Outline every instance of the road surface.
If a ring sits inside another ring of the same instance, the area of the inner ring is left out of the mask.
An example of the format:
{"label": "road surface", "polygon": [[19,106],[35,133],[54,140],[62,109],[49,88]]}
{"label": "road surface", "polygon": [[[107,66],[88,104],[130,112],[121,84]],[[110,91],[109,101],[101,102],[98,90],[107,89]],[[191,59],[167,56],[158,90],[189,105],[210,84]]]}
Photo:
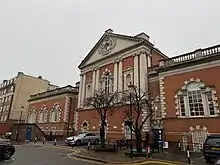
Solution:
{"label": "road surface", "polygon": [[7,161],[2,161],[1,160],[0,165],[98,165],[91,162],[87,162],[80,160],[71,159],[66,156],[67,154],[71,152],[71,151],[66,150],[57,148],[57,149],[46,147],[31,145],[17,145],[16,148],[16,152],[12,159]]}

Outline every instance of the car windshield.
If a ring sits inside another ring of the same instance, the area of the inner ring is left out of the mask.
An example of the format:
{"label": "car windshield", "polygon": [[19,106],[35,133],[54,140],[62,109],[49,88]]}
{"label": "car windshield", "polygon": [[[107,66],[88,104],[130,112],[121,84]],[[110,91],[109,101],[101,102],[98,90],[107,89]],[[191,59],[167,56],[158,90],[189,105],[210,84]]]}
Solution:
{"label": "car windshield", "polygon": [[83,137],[87,134],[85,133],[80,133],[82,134],[79,134],[76,136]]}
{"label": "car windshield", "polygon": [[207,139],[206,143],[208,143],[210,145],[216,145],[216,144],[220,145],[220,138],[215,137],[211,137]]}

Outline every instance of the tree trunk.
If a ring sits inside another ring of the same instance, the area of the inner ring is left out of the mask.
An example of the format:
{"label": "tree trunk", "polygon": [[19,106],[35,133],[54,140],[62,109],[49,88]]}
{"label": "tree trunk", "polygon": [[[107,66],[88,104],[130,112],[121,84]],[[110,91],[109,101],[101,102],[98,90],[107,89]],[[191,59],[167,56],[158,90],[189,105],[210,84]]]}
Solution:
{"label": "tree trunk", "polygon": [[141,132],[140,131],[136,131],[135,135],[136,137],[136,146],[137,152],[140,152],[138,153],[142,152],[142,139]]}
{"label": "tree trunk", "polygon": [[105,122],[101,122],[100,131],[100,138],[101,144],[101,148],[105,148]]}

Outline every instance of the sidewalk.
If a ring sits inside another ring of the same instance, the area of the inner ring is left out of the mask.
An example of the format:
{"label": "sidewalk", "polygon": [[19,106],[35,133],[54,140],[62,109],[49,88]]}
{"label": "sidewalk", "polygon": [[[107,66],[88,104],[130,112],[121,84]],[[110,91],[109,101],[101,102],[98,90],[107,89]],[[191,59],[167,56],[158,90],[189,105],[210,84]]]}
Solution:
{"label": "sidewalk", "polygon": [[[187,156],[186,152],[163,152],[159,153],[153,153],[152,158],[155,160],[161,160],[172,161],[186,163],[187,161]],[[191,152],[190,154],[191,162],[195,162],[197,160],[202,158],[203,156],[201,152]]]}

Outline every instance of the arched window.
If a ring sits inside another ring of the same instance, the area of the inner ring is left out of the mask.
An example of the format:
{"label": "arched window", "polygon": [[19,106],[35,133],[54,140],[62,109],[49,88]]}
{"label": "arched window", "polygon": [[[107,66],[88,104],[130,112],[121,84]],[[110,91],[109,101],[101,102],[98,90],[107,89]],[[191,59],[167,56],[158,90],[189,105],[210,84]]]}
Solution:
{"label": "arched window", "polygon": [[124,87],[124,90],[128,90],[128,86],[132,83],[133,85],[133,67],[129,66],[127,66],[125,70],[123,71],[124,77],[123,78],[124,84],[123,82],[124,86],[123,84]]}
{"label": "arched window", "polygon": [[105,93],[110,93],[110,75],[108,71],[105,75],[104,80],[104,90],[107,92]]}
{"label": "arched window", "polygon": [[215,111],[213,98],[212,93],[212,89],[205,87],[203,83],[194,81],[192,81],[185,86],[185,89],[179,92],[178,97],[179,106],[178,106],[180,110],[180,116],[184,117],[185,116],[197,117],[202,116],[212,116],[216,115]]}
{"label": "arched window", "polygon": [[36,123],[36,120],[37,112],[35,107],[33,107],[30,112],[29,115],[29,123]]}
{"label": "arched window", "polygon": [[88,84],[87,87],[86,92],[86,96],[89,97],[90,97],[92,92],[91,89],[91,84]]}
{"label": "arched window", "polygon": [[46,106],[44,106],[46,105],[42,106],[39,117],[39,123],[43,123],[47,122],[47,111],[48,113]]}
{"label": "arched window", "polygon": [[59,122],[60,116],[60,107],[58,103],[56,103],[53,107],[51,111],[51,122]]}

